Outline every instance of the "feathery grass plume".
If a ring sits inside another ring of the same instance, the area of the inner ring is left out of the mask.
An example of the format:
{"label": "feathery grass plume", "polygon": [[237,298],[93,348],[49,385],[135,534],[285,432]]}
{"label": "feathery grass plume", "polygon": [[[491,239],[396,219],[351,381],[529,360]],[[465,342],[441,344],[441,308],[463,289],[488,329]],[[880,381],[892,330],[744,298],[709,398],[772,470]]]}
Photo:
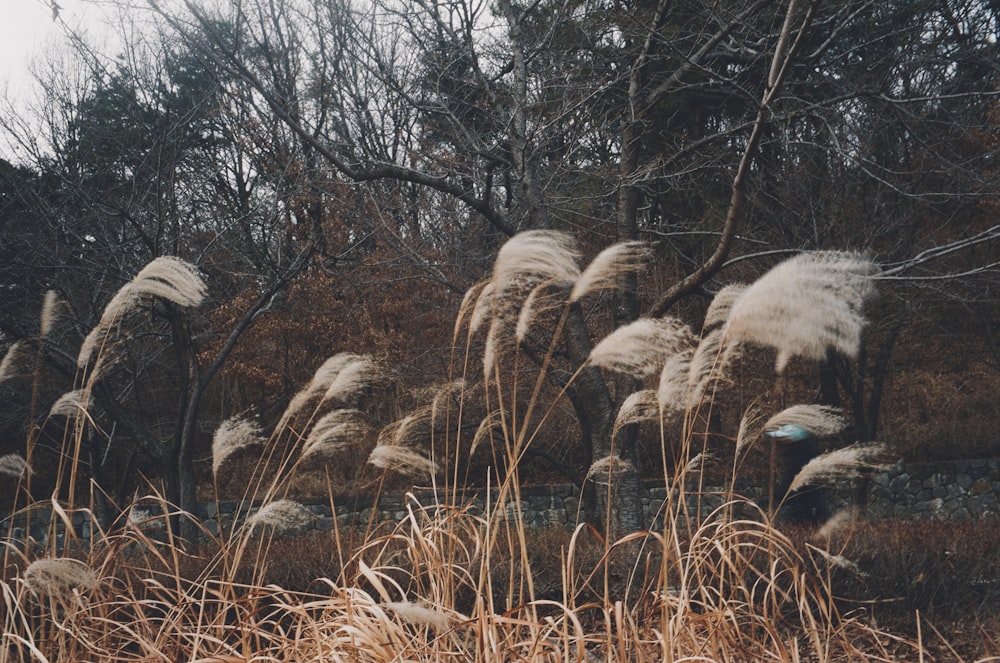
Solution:
{"label": "feathery grass plume", "polygon": [[856,563],[841,555],[834,554],[807,542],[806,547],[817,553],[831,566],[849,571],[860,577],[868,575],[858,567]]}
{"label": "feathery grass plume", "polygon": [[610,454],[592,463],[587,473],[586,479],[594,481],[595,484],[605,486],[616,483],[618,479],[627,473],[634,470],[633,464],[615,454]]}
{"label": "feathery grass plume", "polygon": [[792,356],[801,356],[818,361],[826,357],[829,348],[852,358],[857,357],[861,334],[865,321],[862,314],[863,303],[873,292],[873,277],[877,269],[869,259],[855,253],[828,251],[801,254],[777,265],[751,285],[734,302],[725,326],[727,343],[752,343],[775,348],[777,352],[775,370],[781,374]]}
{"label": "feathery grass plume", "polygon": [[885,458],[888,450],[886,446],[881,444],[856,444],[820,455],[805,464],[793,480],[788,490],[789,493],[807,485],[836,482],[840,480],[859,477],[865,472],[884,468],[887,464]]}
{"label": "feathery grass plume", "polygon": [[494,285],[493,296],[503,301],[512,288],[529,288],[542,281],[572,285],[580,275],[578,260],[579,256],[573,236],[565,232],[546,230],[530,230],[518,234],[508,240],[500,249],[494,264],[492,279]]}
{"label": "feathery grass plume", "polygon": [[432,407],[426,406],[420,408],[406,416],[394,427],[390,445],[401,446],[428,443],[433,429],[432,413]]}
{"label": "feathery grass plume", "polygon": [[441,610],[416,603],[404,601],[383,604],[405,622],[417,626],[428,626],[437,631],[444,631],[451,627],[452,617]]}
{"label": "feathery grass plume", "polygon": [[472,441],[469,452],[470,458],[483,442],[488,439],[492,431],[502,427],[503,421],[503,412],[500,410],[493,410],[480,422]]}
{"label": "feathery grass plume", "polygon": [[323,402],[332,401],[342,402],[355,395],[373,384],[379,378],[378,366],[370,356],[360,355],[343,367],[337,374],[324,393]]}
{"label": "feathery grass plume", "polygon": [[857,520],[858,512],[856,508],[852,507],[848,507],[837,512],[823,523],[814,534],[812,538],[815,540],[827,540],[835,533],[852,524]]}
{"label": "feathery grass plume", "polygon": [[479,292],[470,317],[469,330],[470,335],[476,333],[492,315],[494,294],[495,287],[492,281],[488,281]]}
{"label": "feathery grass plume", "polygon": [[[542,312],[561,308],[564,304],[565,300],[563,296],[566,287],[562,284],[548,281],[544,281],[533,288],[525,300],[520,309],[515,330],[515,337],[518,343],[522,342],[530,330],[531,325],[537,315]],[[540,306],[537,302],[541,302]]]}
{"label": "feathery grass plume", "polygon": [[629,241],[615,244],[602,250],[588,265],[577,279],[569,296],[569,302],[573,303],[590,293],[600,290],[620,287],[622,276],[631,273],[636,273],[645,267],[652,253],[650,244],[640,241]]}
{"label": "feathery grass plume", "polygon": [[753,401],[746,408],[741,419],[736,439],[735,450],[737,460],[748,450],[749,450],[760,436],[763,430],[763,414],[759,401]]}
{"label": "feathery grass plume", "polygon": [[24,571],[23,578],[26,586],[38,597],[51,597],[64,600],[70,598],[77,592],[89,591],[98,587],[99,581],[94,571],[82,561],[71,558],[60,557],[39,559],[31,563]]}
{"label": "feathery grass plume", "polygon": [[690,474],[702,471],[705,465],[718,462],[718,457],[710,452],[700,452],[690,459],[683,469],[684,474]]}
{"label": "feathery grass plume", "polygon": [[617,329],[606,337],[593,348],[590,355],[590,362],[596,366],[641,377],[647,376],[658,370],[669,357],[678,353],[693,345],[694,339],[689,327],[680,320],[669,316],[662,318],[641,318]]}
{"label": "feathery grass plume", "polygon": [[660,373],[657,391],[658,406],[665,412],[684,410],[687,406],[689,389],[688,384],[692,356],[695,348],[686,348],[670,356],[664,363]]}
{"label": "feathery grass plume", "polygon": [[495,317],[492,321],[484,344],[483,357],[484,380],[489,381],[500,357],[506,352],[513,347],[514,338],[508,333],[509,329],[503,317]]}
{"label": "feathery grass plume", "polygon": [[438,473],[438,467],[435,462],[406,447],[396,446],[389,444],[379,444],[372,451],[367,461],[378,468],[408,475],[417,478],[425,478],[432,477]]}
{"label": "feathery grass plume", "polygon": [[[438,422],[443,414],[448,412],[449,408],[453,405],[458,406],[461,399],[467,388],[466,382],[462,377],[437,388],[431,402],[431,418],[433,422]],[[454,399],[455,403],[451,403]]]}
{"label": "feathery grass plume", "polygon": [[70,418],[74,420],[79,417],[89,417],[89,412],[93,405],[92,394],[89,389],[80,389],[65,393],[54,402],[49,411],[49,417],[58,416],[62,416]]}
{"label": "feathery grass plume", "polygon": [[106,306],[98,323],[85,339],[80,349],[76,365],[82,368],[87,366],[94,352],[117,321],[135,305],[142,297],[156,297],[165,299],[183,307],[195,307],[203,302],[207,294],[207,288],[194,265],[174,256],[164,256],[155,259],[144,267],[134,278],[120,289]]}
{"label": "feathery grass plume", "polygon": [[845,429],[847,423],[840,409],[835,407],[815,404],[799,404],[787,408],[779,412],[766,421],[763,427],[764,431],[773,432],[786,426],[794,426],[805,430],[810,437],[826,437],[838,435]]}
{"label": "feathery grass plume", "polygon": [[217,428],[213,436],[212,449],[212,471],[215,476],[226,460],[239,450],[243,449],[263,446],[265,439],[260,425],[255,421],[243,415],[238,415],[222,421]]}
{"label": "feathery grass plume", "polygon": [[339,409],[330,412],[319,419],[311,431],[303,448],[302,457],[329,456],[338,453],[367,439],[372,434],[372,428],[361,411],[354,409]]}
{"label": "feathery grass plume", "polygon": [[453,331],[453,344],[457,341],[458,335],[467,316],[469,319],[470,329],[473,333],[472,324],[480,298],[483,292],[491,283],[489,279],[485,279],[476,283],[466,291],[457,313]]}
{"label": "feathery grass plume", "polygon": [[700,341],[691,358],[688,376],[688,407],[692,408],[702,401],[712,383],[717,383],[725,379],[727,367],[735,355],[731,352],[727,352],[723,347],[724,336],[722,329],[718,328],[707,333]]}
{"label": "feathery grass plume", "polygon": [[18,479],[31,473],[31,471],[24,458],[14,452],[0,457],[0,476],[6,476],[14,479]]}
{"label": "feathery grass plume", "polygon": [[735,302],[743,293],[746,289],[748,285],[741,283],[734,283],[726,286],[719,290],[713,298],[706,312],[702,328],[703,332],[707,332],[725,323]]}
{"label": "feathery grass plume", "polygon": [[44,299],[40,316],[40,336],[44,338],[48,336],[51,332],[55,322],[59,307],[64,304],[55,290],[48,290]]}
{"label": "feathery grass plume", "polygon": [[34,361],[31,351],[31,344],[26,338],[13,343],[8,349],[0,363],[0,382],[22,376],[26,373],[30,373],[30,362]]}
{"label": "feathery grass plume", "polygon": [[371,360],[369,356],[346,352],[342,352],[329,357],[314,373],[309,383],[292,398],[275,427],[275,431],[283,429],[293,417],[297,414],[309,403],[320,398],[326,400],[330,397],[339,397],[343,394],[330,394],[341,373],[356,365],[359,369],[352,369],[338,386],[338,390],[344,387],[345,393],[351,382],[355,382],[355,387],[359,378],[358,371],[363,366],[367,365]]}
{"label": "feathery grass plume", "polygon": [[659,418],[660,410],[657,390],[649,389],[634,392],[627,397],[620,407],[616,418],[615,429],[619,429],[628,425]]}
{"label": "feathery grass plume", "polygon": [[298,533],[308,528],[314,522],[314,514],[299,502],[287,499],[279,499],[263,506],[246,521],[247,526],[252,529],[266,529],[276,534]]}

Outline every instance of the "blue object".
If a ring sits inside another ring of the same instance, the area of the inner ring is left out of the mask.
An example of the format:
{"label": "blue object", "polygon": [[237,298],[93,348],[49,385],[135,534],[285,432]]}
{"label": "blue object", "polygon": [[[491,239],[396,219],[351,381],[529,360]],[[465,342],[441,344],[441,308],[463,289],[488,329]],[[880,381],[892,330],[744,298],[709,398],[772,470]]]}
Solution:
{"label": "blue object", "polygon": [[770,437],[792,441],[797,441],[806,439],[812,436],[809,430],[799,425],[793,424],[785,424],[772,431],[766,431],[765,434]]}

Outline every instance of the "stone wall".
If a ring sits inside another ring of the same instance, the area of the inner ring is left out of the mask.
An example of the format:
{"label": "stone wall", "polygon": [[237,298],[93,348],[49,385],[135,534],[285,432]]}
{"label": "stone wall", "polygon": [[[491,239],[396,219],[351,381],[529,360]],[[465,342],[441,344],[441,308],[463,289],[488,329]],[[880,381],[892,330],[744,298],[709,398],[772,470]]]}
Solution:
{"label": "stone wall", "polygon": [[[1000,459],[899,465],[874,475],[861,485],[861,493],[868,505],[863,505],[869,518],[928,518],[960,521],[1000,517]],[[370,523],[398,522],[407,516],[408,508],[436,504],[431,491],[415,491],[404,494],[367,495],[336,499],[333,512],[328,500],[304,501],[304,505],[313,513],[311,529],[329,530],[334,527],[365,526]],[[579,490],[570,483],[523,487],[521,491],[523,520],[529,526],[575,527],[584,509]],[[259,508],[257,503],[222,502],[201,505],[203,524],[211,534],[230,533]],[[0,539],[25,540],[27,535],[39,542],[47,537],[51,514],[50,509],[33,509],[31,532],[26,530],[23,515],[0,520]],[[690,513],[704,517],[723,503],[729,495],[723,486],[701,486],[687,485],[686,501]],[[642,498],[644,518],[650,526],[656,527],[668,491],[661,481],[645,484]],[[132,512],[133,522],[151,531],[163,526],[157,505],[137,505]],[[460,504],[471,504],[472,513],[484,514],[497,508],[496,504],[487,504],[485,490],[461,493],[456,500]],[[86,543],[91,537],[91,522],[87,512],[75,512],[71,517],[77,537]],[[841,486],[830,501],[832,510],[848,505],[858,491],[857,484]],[[766,488],[740,484],[737,493],[761,504],[766,502]],[[502,507],[508,518],[516,513],[516,505],[508,504]]]}

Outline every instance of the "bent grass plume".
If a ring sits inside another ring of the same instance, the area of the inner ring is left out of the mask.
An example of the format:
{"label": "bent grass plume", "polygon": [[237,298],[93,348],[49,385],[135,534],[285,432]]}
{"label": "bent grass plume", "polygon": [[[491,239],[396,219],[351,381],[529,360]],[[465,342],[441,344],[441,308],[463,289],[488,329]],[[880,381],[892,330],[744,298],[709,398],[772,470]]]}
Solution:
{"label": "bent grass plume", "polygon": [[201,305],[207,296],[207,288],[195,266],[177,257],[164,256],[155,259],[147,265],[129,282],[120,289],[106,306],[98,323],[83,341],[77,359],[77,367],[84,368],[88,365],[94,352],[104,341],[105,337],[130,309],[144,297],[156,297],[168,300],[182,307],[189,308]]}
{"label": "bent grass plume", "polygon": [[287,499],[281,499],[267,503],[246,520],[246,526],[251,530],[267,530],[278,535],[302,531],[310,526],[315,519],[315,515],[299,502]]}
{"label": "bent grass plume", "polygon": [[61,557],[37,559],[25,569],[22,578],[28,588],[38,597],[50,597],[64,601],[72,598],[79,592],[93,591],[100,584],[97,575],[85,562],[72,558]]}
{"label": "bent grass plume", "polygon": [[0,476],[5,476],[16,480],[27,476],[31,471],[25,459],[16,452],[0,456]]}
{"label": "bent grass plume", "polygon": [[818,361],[823,360],[830,348],[850,358],[857,357],[861,332],[865,322],[862,312],[863,305],[873,292],[873,279],[877,269],[872,261],[858,254],[847,252],[828,251],[801,254],[777,265],[744,290],[732,304],[725,326],[726,343],[751,343],[775,348],[777,352],[775,370],[781,374],[792,356],[799,356]]}
{"label": "bent grass plume", "polygon": [[212,469],[213,475],[217,476],[220,469],[227,459],[242,449],[255,448],[263,446],[265,439],[260,425],[255,421],[243,415],[238,415],[225,420],[217,428],[213,436],[212,449]]}
{"label": "bent grass plume", "polygon": [[643,318],[618,328],[599,342],[590,353],[590,363],[595,366],[640,377],[651,375],[658,370],[668,358],[692,346],[694,342],[694,338],[688,326],[677,318],[666,317],[662,318]]}
{"label": "bent grass plume", "polygon": [[805,464],[789,486],[788,494],[804,486],[835,482],[843,479],[856,478],[867,472],[883,469],[887,466],[888,446],[880,444],[857,444],[823,454]]}

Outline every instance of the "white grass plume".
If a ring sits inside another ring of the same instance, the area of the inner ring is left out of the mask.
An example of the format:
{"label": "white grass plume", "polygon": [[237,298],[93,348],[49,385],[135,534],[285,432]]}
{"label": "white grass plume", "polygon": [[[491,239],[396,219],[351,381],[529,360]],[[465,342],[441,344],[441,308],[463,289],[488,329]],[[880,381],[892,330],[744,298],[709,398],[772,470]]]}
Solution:
{"label": "white grass plume", "polygon": [[738,283],[734,283],[726,286],[719,290],[713,298],[706,312],[703,324],[703,331],[707,332],[725,323],[728,318],[733,305],[746,289],[746,284]]}
{"label": "white grass plume", "polygon": [[470,458],[486,439],[488,439],[494,430],[499,430],[501,435],[503,435],[503,411],[498,409],[490,412],[487,415],[480,423],[474,435],[473,440],[470,446],[469,454]]}
{"label": "white grass plume", "polygon": [[95,572],[84,562],[71,558],[60,557],[34,560],[24,571],[23,578],[25,585],[38,597],[51,597],[64,600],[71,598],[78,592],[94,590],[98,587],[99,581]]}
{"label": "white grass plume", "polygon": [[89,412],[93,405],[91,389],[78,389],[64,394],[57,399],[50,408],[49,412],[49,416],[62,416],[75,419],[82,416],[89,416]]}
{"label": "white grass plume", "polygon": [[707,464],[718,463],[718,457],[710,452],[700,452],[690,459],[683,469],[684,474],[691,474],[701,472]]}
{"label": "white grass plume", "polygon": [[852,525],[858,519],[858,512],[856,508],[852,507],[848,507],[837,512],[825,521],[815,533],[812,537],[815,540],[828,540],[837,532]]}
{"label": "white grass plume", "polygon": [[691,364],[694,348],[685,348],[666,359],[661,370],[657,391],[657,398],[659,406],[664,412],[683,411],[687,406],[689,398],[689,389],[688,384]]}
{"label": "white grass plume", "polygon": [[807,542],[806,545],[809,549],[815,552],[831,566],[849,571],[860,577],[868,575],[861,570],[855,562],[841,555],[835,554]]}
{"label": "white grass plume", "polygon": [[405,601],[384,604],[386,608],[392,611],[402,620],[407,623],[418,626],[426,626],[438,631],[444,631],[451,627],[453,619],[451,615],[439,609],[422,604]]}
{"label": "white grass plume", "polygon": [[[342,352],[329,357],[314,373],[309,383],[292,397],[274,430],[280,430],[309,403],[319,399],[326,400],[333,397],[342,398],[351,387],[367,386],[374,377],[374,363],[370,356],[346,352]],[[371,367],[372,372],[365,374],[363,367]],[[348,372],[343,379],[338,380],[344,371]]]}
{"label": "white grass plume", "polygon": [[356,409],[339,409],[330,412],[319,419],[311,431],[304,446],[302,454],[303,458],[322,456],[330,456],[357,445],[369,438],[373,431],[363,412]]}
{"label": "white grass plume", "polygon": [[763,413],[759,402],[753,401],[746,408],[742,416],[738,430],[735,447],[735,453],[737,460],[748,450],[749,450],[758,439],[763,431]]}
{"label": "white grass plume", "polygon": [[648,389],[634,392],[627,397],[620,407],[616,418],[615,429],[619,429],[628,425],[650,420],[659,419],[660,409],[657,390]]}
{"label": "white grass plume", "polygon": [[361,355],[344,366],[328,386],[323,397],[323,401],[345,401],[356,395],[376,382],[379,376],[378,365],[370,356]]}
{"label": "white grass plume", "polygon": [[155,259],[144,267],[134,278],[120,289],[106,306],[98,323],[85,339],[80,349],[77,361],[78,367],[85,367],[89,362],[93,353],[103,341],[105,337],[115,324],[139,301],[144,297],[156,297],[165,299],[183,307],[194,307],[203,303],[207,294],[207,289],[195,266],[179,258],[168,256],[164,256]]}
{"label": "white grass plume", "polygon": [[15,453],[0,456],[0,476],[5,476],[16,480],[28,475],[31,471],[27,463],[23,457]]}
{"label": "white grass plume", "polygon": [[691,346],[694,339],[689,327],[678,319],[669,316],[662,318],[641,318],[627,325],[620,327],[606,337],[594,347],[590,355],[590,362],[596,366],[640,377],[645,377],[659,370],[667,358]]}
{"label": "white grass plume", "polygon": [[433,428],[432,416],[433,412],[432,407],[426,406],[418,409],[406,416],[392,427],[391,445],[400,446],[429,443]]}
{"label": "white grass plume", "polygon": [[606,486],[614,483],[625,474],[634,470],[633,465],[628,461],[614,454],[610,454],[593,463],[589,469],[586,478],[588,480],[592,480],[595,484]]}
{"label": "white grass plume", "polygon": [[735,354],[723,348],[724,335],[721,328],[717,328],[708,332],[700,341],[691,358],[688,377],[688,407],[694,408],[706,395],[713,383],[718,383],[726,378],[726,371]]}
{"label": "white grass plume", "polygon": [[826,437],[838,435],[845,429],[847,423],[840,409],[835,407],[815,404],[799,404],[787,408],[779,412],[766,421],[763,427],[763,431],[773,431],[787,425],[792,425],[800,427],[808,431],[811,437]]}
{"label": "white grass plume", "polygon": [[488,281],[479,292],[470,316],[469,329],[469,335],[473,334],[480,330],[487,320],[491,317],[493,310],[493,300],[495,287],[492,281]]}
{"label": "white grass plume", "polygon": [[829,348],[852,358],[856,357],[859,349],[861,332],[865,322],[862,313],[863,304],[873,291],[872,278],[877,270],[870,260],[856,253],[828,251],[802,254],[780,263],[747,288],[733,304],[725,326],[727,343],[752,343],[775,348],[777,352],[775,370],[781,374],[792,356],[800,356],[819,361],[824,359]]}
{"label": "white grass plume", "polygon": [[820,455],[808,462],[794,478],[788,490],[789,493],[807,485],[828,484],[844,479],[860,477],[865,472],[881,469],[886,466],[885,458],[887,453],[887,446],[879,444],[857,444]]}
{"label": "white grass plume", "polygon": [[646,267],[652,253],[651,247],[648,243],[639,241],[629,241],[616,244],[604,249],[592,260],[577,279],[569,296],[570,304],[577,301],[588,294],[601,290],[621,287],[623,275],[637,272]]}
{"label": "white grass plume", "polygon": [[259,424],[248,417],[242,415],[238,415],[223,421],[214,432],[212,446],[212,473],[217,476],[219,470],[227,459],[240,450],[248,448],[263,446],[265,439]]}
{"label": "white grass plume", "polygon": [[502,300],[512,288],[530,287],[542,281],[569,284],[574,283],[580,275],[578,263],[579,256],[573,236],[565,232],[546,230],[532,230],[519,233],[510,239],[501,247],[495,260],[492,278],[494,295]]}
{"label": "white grass plume", "polygon": [[314,514],[299,502],[287,499],[281,499],[269,503],[263,506],[245,521],[248,527],[259,530],[266,529],[276,534],[296,533],[306,529],[314,522]]}
{"label": "white grass plume", "polygon": [[417,478],[429,478],[437,474],[438,468],[436,463],[409,448],[387,444],[379,444],[372,451],[367,461],[374,466],[385,470],[402,473]]}
{"label": "white grass plume", "polygon": [[471,325],[481,296],[483,292],[490,284],[489,279],[485,279],[476,283],[465,292],[457,313],[453,331],[453,344],[457,341],[458,335],[468,316],[470,326],[470,334],[475,331]]}
{"label": "white grass plume", "polygon": [[55,290],[48,290],[44,299],[40,316],[40,336],[44,338],[48,336],[51,332],[55,323],[59,308],[65,304]]}
{"label": "white grass plume", "polygon": [[8,349],[0,363],[0,382],[25,375],[25,374],[31,370],[27,368],[32,360],[32,354],[30,351],[31,344],[26,338],[13,343]]}

